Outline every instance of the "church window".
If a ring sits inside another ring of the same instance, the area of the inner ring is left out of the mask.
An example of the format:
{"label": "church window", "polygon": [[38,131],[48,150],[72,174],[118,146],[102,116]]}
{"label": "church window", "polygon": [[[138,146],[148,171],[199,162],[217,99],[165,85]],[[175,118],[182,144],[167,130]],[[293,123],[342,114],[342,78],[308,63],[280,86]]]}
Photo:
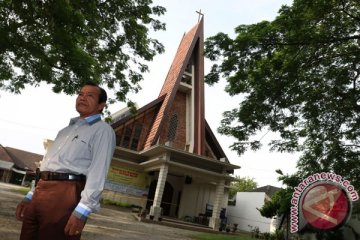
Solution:
{"label": "church window", "polygon": [[127,148],[129,147],[130,139],[131,139],[132,129],[130,127],[126,127],[125,129],[123,138],[121,146]]}
{"label": "church window", "polygon": [[173,141],[175,138],[177,129],[178,121],[178,117],[176,113],[175,112],[171,118],[169,126],[168,133],[167,137],[168,141]]}
{"label": "church window", "polygon": [[137,124],[134,126],[133,133],[133,137],[131,143],[130,149],[133,150],[137,150],[138,145],[141,133],[142,127],[142,125],[141,124]]}

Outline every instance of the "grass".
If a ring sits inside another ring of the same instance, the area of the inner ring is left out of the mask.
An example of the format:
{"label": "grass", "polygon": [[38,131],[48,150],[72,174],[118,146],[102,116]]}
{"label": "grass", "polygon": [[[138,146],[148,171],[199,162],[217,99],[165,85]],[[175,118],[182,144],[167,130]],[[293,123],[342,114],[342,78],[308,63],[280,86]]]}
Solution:
{"label": "grass", "polygon": [[200,233],[193,236],[192,235],[193,239],[198,240],[254,240],[247,234],[238,234],[234,235],[226,234],[218,234],[204,233]]}
{"label": "grass", "polygon": [[24,188],[11,189],[12,193],[13,192],[19,193],[25,195],[30,191],[30,188],[26,187],[22,187]]}
{"label": "grass", "polygon": [[107,199],[101,199],[101,204],[107,205],[120,207],[125,208],[142,208],[140,207],[135,205],[119,202]]}
{"label": "grass", "polygon": [[120,207],[129,208],[132,206],[129,204],[123,203],[107,199],[101,199],[101,203],[105,205],[115,206]]}

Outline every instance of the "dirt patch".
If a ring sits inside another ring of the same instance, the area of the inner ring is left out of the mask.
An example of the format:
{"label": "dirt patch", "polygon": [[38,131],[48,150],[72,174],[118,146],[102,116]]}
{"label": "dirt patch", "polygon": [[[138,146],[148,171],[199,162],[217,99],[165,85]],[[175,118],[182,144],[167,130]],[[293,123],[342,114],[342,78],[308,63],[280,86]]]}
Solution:
{"label": "dirt patch", "polygon": [[[92,214],[86,225],[82,236],[82,240],[115,240],[119,239],[164,240],[191,240],[193,236],[198,232],[175,228],[151,223],[139,222],[132,212],[128,209],[109,207],[103,207],[98,213]],[[15,217],[15,212],[16,206],[22,199],[24,195],[11,191],[19,186],[1,183],[0,184],[0,239],[7,240],[15,240],[19,239],[21,226],[21,222],[17,221]]]}

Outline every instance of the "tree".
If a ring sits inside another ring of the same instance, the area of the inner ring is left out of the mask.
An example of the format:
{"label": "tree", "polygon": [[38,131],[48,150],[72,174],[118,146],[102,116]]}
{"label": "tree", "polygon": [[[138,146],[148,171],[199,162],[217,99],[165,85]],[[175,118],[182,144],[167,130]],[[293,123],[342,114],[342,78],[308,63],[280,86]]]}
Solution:
{"label": "tree", "polygon": [[156,40],[148,37],[150,28],[155,31],[165,29],[165,24],[152,17],[164,14],[165,8],[158,6],[150,7],[152,0],[110,0],[106,1],[94,0],[66,0],[34,1],[2,0],[0,6],[0,89],[18,93],[25,88],[27,84],[37,86],[42,82],[53,85],[54,92],[63,92],[67,94],[74,94],[84,82],[89,80],[106,85],[110,89],[114,90],[116,100],[127,101],[126,94],[131,91],[136,92],[140,89],[139,83],[142,79],[142,73],[149,71],[145,61],[151,61],[155,55],[164,51],[163,45]]}
{"label": "tree", "polygon": [[220,33],[207,39],[205,45],[205,55],[215,62],[206,78],[207,84],[215,84],[222,77],[226,78],[227,84],[226,91],[231,95],[243,94],[244,100],[237,108],[224,112],[224,117],[218,130],[222,134],[233,136],[238,140],[230,147],[241,154],[249,148],[255,150],[261,148],[261,142],[253,137],[261,131],[278,133],[279,138],[273,138],[270,144],[271,149],[282,152],[303,151],[298,163],[299,170],[303,176],[322,171],[332,171],[349,179],[356,188],[360,188],[360,110],[360,2],[355,0],[294,0],[293,6],[282,6],[274,21],[264,21],[250,25],[241,25],[236,28],[236,37],[232,39],[226,34]]}
{"label": "tree", "polygon": [[254,178],[245,177],[235,176],[236,180],[235,181],[231,183],[231,187],[229,191],[229,198],[233,198],[236,194],[238,192],[244,192],[252,190],[258,187],[258,185],[255,181]]}
{"label": "tree", "polygon": [[289,216],[291,205],[291,199],[294,192],[294,188],[302,181],[303,177],[296,173],[292,175],[284,175],[280,169],[275,171],[280,175],[278,180],[284,182],[282,183],[288,187],[283,188],[276,192],[272,195],[270,200],[265,202],[265,204],[259,210],[260,214],[265,217],[270,218],[277,216],[281,216],[285,217]]}

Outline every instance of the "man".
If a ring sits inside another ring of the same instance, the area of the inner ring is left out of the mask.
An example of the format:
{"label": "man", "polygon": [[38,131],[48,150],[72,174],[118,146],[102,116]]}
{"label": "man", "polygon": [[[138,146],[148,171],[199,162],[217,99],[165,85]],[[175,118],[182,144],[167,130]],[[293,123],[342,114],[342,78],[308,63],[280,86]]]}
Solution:
{"label": "man", "polygon": [[79,239],[89,214],[99,209],[99,201],[104,185],[106,176],[115,147],[115,134],[111,126],[101,120],[101,113],[106,104],[107,96],[106,91],[93,83],[86,83],[81,89],[76,101],[76,110],[81,116],[71,119],[70,124],[59,132],[52,146],[45,155],[40,167],[37,184],[34,191],[27,194],[22,202],[18,204],[16,211],[16,218],[23,222],[20,240],[48,240]]}

